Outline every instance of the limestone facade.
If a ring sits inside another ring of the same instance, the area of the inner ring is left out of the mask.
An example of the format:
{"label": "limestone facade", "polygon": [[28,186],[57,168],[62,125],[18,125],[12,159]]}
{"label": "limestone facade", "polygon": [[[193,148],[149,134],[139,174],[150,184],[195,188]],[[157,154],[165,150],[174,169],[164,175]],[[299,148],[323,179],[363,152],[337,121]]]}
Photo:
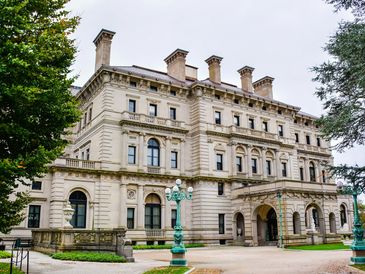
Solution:
{"label": "limestone facade", "polygon": [[[324,167],[333,161],[328,143],[321,138],[313,116],[301,112],[299,108],[274,100],[272,88],[273,78],[267,76],[252,83],[253,68],[246,66],[238,71],[241,76],[242,88],[221,81],[220,64],[223,58],[216,56],[208,58],[210,80],[197,80],[197,68],[186,64],[187,51],[178,49],[166,58],[167,73],[135,66],[110,66],[110,49],[113,32],[102,30],[94,41],[96,46],[96,71],[76,95],[83,113],[82,119],[73,129],[72,142],[65,151],[65,155],[53,163],[48,174],[40,180],[42,185],[40,190],[29,190],[34,199],[31,205],[40,205],[39,228],[62,228],[65,224],[63,209],[69,200],[85,199],[84,208],[78,208],[79,220],[78,229],[110,229],[129,226],[127,236],[137,243],[159,243],[172,241],[175,204],[166,201],[164,189],[173,186],[177,178],[182,179],[184,190],[191,185],[194,189],[192,201],[183,201],[182,220],[186,242],[231,243],[246,245],[272,244],[277,242],[281,235],[285,244],[305,243],[313,239],[326,242],[338,240],[339,231],[352,229],[352,206],[351,197],[338,195],[335,182],[328,177]],[[29,217],[22,224],[13,230],[14,234],[29,234]],[[78,198],[69,198],[77,191],[84,193]]]}

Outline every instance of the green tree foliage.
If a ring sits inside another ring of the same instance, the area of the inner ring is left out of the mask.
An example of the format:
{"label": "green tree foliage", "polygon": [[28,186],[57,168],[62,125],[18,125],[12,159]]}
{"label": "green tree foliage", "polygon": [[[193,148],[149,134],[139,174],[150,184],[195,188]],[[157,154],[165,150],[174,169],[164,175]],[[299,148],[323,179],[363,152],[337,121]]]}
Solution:
{"label": "green tree foliage", "polygon": [[[356,145],[364,145],[365,141],[365,24],[364,20],[365,12],[365,2],[362,0],[327,0],[326,2],[334,5],[337,12],[341,9],[351,10],[354,16],[354,20],[347,22],[341,22],[337,31],[330,39],[325,48],[331,58],[329,61],[325,62],[319,66],[312,68],[316,75],[314,80],[321,84],[317,90],[316,94],[322,101],[326,114],[321,117],[318,122],[324,138],[336,141],[335,149],[341,152]],[[360,190],[364,190],[365,184],[364,177],[365,167],[341,165],[339,166],[330,168],[332,173],[335,177],[344,179],[354,187]]]}
{"label": "green tree foliage", "polygon": [[79,17],[71,17],[64,7],[68,0],[0,0],[0,232],[6,233],[10,231],[11,226],[16,225],[23,219],[22,210],[30,200],[27,194],[15,192],[18,184],[23,184],[43,175],[48,170],[46,165],[61,154],[66,144],[64,137],[67,133],[65,129],[73,125],[78,119],[80,114],[77,108],[77,104],[70,91],[70,86],[74,79],[69,79],[70,68],[76,52],[75,42],[68,37],[75,29],[79,21]]}

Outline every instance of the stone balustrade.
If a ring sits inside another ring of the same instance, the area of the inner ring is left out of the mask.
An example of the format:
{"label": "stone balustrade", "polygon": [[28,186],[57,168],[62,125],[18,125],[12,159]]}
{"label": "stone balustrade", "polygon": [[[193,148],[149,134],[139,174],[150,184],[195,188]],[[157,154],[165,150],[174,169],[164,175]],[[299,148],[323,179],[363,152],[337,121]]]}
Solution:
{"label": "stone balustrade", "polygon": [[132,121],[141,123],[145,123],[159,126],[163,126],[179,128],[185,128],[185,123],[184,121],[180,121],[159,117],[151,116],[147,115],[125,111],[122,114],[122,120]]}

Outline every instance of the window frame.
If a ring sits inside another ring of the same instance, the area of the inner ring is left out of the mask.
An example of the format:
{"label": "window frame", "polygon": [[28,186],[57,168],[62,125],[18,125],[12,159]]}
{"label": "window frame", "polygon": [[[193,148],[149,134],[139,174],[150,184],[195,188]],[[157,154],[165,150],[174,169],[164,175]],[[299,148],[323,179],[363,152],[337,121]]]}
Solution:
{"label": "window frame", "polygon": [[282,175],[281,173],[282,177],[288,177],[287,166],[287,162],[281,162],[282,169],[281,169],[282,171]]}
{"label": "window frame", "polygon": [[[154,138],[152,138],[148,140],[147,145],[147,165],[150,166],[155,167],[159,167],[160,165],[160,145],[158,141]],[[153,140],[155,142],[156,142],[157,145],[153,145],[149,143]]]}
{"label": "window frame", "polygon": [[271,176],[272,175],[272,171],[271,164],[272,161],[267,159],[266,162],[266,171],[268,176]]}
{"label": "window frame", "polygon": [[128,111],[132,113],[136,113],[136,100],[134,99],[129,99],[128,102]]}
{"label": "window frame", "polygon": [[[128,145],[128,164],[133,165],[137,164],[136,163],[136,146],[134,145]],[[131,148],[133,150],[133,154],[130,153],[131,151],[130,152]],[[132,161],[129,160],[133,159],[132,160]]]}
{"label": "window frame", "polygon": [[42,190],[42,181],[32,181],[31,190],[36,190],[38,191]]}
{"label": "window frame", "polygon": [[[29,205],[28,210],[28,220],[27,227],[30,228],[38,228],[40,227],[41,209],[41,205]],[[38,209],[38,212],[35,212],[35,209]]]}
{"label": "window frame", "polygon": [[254,130],[255,128],[255,123],[254,118],[249,118],[248,121],[248,125],[249,129],[250,129]]}
{"label": "window frame", "polygon": [[251,168],[252,174],[258,174],[258,167],[257,165],[258,159],[254,158],[251,158]]}
{"label": "window frame", "polygon": [[233,122],[235,126],[240,127],[240,116],[238,115],[234,115],[233,118]]}
{"label": "window frame", "polygon": [[215,110],[214,115],[215,124],[220,125],[222,124],[222,115],[220,111],[216,111]]}
{"label": "window frame", "polygon": [[218,196],[220,196],[224,195],[224,183],[219,182],[218,185],[218,190],[217,188],[218,192]]}
{"label": "window frame", "polygon": [[280,124],[278,126],[278,133],[279,137],[284,137],[284,126]]}
{"label": "window frame", "polygon": [[219,171],[223,171],[223,154],[221,153],[216,153],[216,170]]}
{"label": "window frame", "polygon": [[[135,227],[135,208],[127,208],[127,228],[130,229],[134,229]],[[132,217],[129,216],[129,212],[132,212]]]}
{"label": "window frame", "polygon": [[268,132],[268,122],[267,121],[263,121],[262,123],[263,127],[263,130],[266,132]]}
{"label": "window frame", "polygon": [[236,168],[237,172],[242,172],[243,168],[242,167],[242,156],[236,156]]}
{"label": "window frame", "polygon": [[218,230],[219,234],[225,234],[225,214],[218,214]]}
{"label": "window frame", "polygon": [[170,107],[169,110],[169,118],[172,120],[176,120],[177,118],[176,119],[177,114],[176,116],[177,112],[177,109],[173,107]]}
{"label": "window frame", "polygon": [[157,117],[158,113],[158,109],[157,104],[150,103],[149,106],[149,116],[156,117]]}
{"label": "window frame", "polygon": [[[177,169],[178,167],[178,152],[176,151],[171,151],[170,161],[170,165],[171,169]],[[176,158],[174,159],[173,160],[173,155],[176,155],[174,157]],[[174,166],[173,164],[174,162]]]}

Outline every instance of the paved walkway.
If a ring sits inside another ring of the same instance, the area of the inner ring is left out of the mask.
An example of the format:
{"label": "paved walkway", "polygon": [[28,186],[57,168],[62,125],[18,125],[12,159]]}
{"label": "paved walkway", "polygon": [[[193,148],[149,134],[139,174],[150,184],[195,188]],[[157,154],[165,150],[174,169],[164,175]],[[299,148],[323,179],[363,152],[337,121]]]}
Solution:
{"label": "paved walkway", "polygon": [[[211,247],[209,248],[201,248],[189,249],[186,255],[190,265],[202,270],[205,269],[215,270],[214,272],[194,272],[197,273],[219,273],[220,269],[224,274],[229,273],[236,274],[258,274],[273,273],[288,274],[333,273],[337,274],[362,273],[352,269],[347,266],[351,255],[351,251],[305,251],[283,250],[273,247]],[[115,273],[132,274],[138,274],[154,267],[168,265],[171,255],[169,250],[146,250],[135,252],[136,263],[126,263],[122,264],[104,263],[76,262],[53,260],[49,256],[35,252],[31,252],[30,274],[43,274],[47,273],[56,274],[111,274]]]}

